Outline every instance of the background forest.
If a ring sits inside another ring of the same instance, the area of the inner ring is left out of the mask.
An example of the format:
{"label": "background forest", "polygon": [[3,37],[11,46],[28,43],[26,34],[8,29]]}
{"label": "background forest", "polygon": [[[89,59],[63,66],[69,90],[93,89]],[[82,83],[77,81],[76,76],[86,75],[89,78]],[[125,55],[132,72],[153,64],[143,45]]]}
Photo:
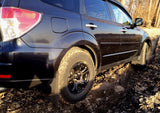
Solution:
{"label": "background forest", "polygon": [[160,27],[160,0],[117,0],[120,1],[122,3],[132,16],[133,18],[137,18],[139,17],[143,18],[145,22],[143,26],[146,27],[158,27],[156,28]]}

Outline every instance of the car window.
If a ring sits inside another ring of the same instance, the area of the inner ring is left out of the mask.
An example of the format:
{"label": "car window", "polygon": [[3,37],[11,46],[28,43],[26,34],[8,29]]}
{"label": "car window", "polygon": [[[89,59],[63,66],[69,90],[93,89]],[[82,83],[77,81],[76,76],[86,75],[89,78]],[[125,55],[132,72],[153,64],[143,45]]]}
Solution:
{"label": "car window", "polygon": [[40,0],[46,3],[60,8],[71,11],[76,12],[78,13],[79,11],[79,0]]}
{"label": "car window", "polygon": [[132,21],[130,17],[119,7],[111,3],[109,3],[111,7],[111,8],[113,11],[115,19],[116,22],[121,24],[130,25],[132,24]]}
{"label": "car window", "polygon": [[106,2],[105,2],[101,0],[84,0],[85,7],[86,13],[87,15],[93,17],[106,20],[111,20],[111,19],[108,8],[107,7]]}

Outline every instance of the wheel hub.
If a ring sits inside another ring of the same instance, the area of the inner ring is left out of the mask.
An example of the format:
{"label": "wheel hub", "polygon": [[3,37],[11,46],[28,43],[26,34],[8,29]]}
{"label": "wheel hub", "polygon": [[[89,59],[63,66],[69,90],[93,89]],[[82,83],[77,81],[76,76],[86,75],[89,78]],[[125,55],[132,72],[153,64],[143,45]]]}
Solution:
{"label": "wheel hub", "polygon": [[88,78],[89,80],[89,72],[88,68],[86,64],[82,63],[78,62],[80,63],[76,63],[72,68],[68,79],[68,87],[70,92],[74,94],[78,94],[82,92],[85,88],[87,85],[89,81]]}

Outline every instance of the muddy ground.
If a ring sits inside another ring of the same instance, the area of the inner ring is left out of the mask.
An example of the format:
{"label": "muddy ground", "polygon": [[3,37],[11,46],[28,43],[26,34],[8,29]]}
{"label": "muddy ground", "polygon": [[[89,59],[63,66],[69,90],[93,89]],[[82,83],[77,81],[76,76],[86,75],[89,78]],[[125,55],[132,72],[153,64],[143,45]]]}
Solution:
{"label": "muddy ground", "polygon": [[[41,92],[37,88],[29,89],[9,89],[6,91],[0,93],[0,113],[160,113],[160,41],[156,48],[156,52],[155,56],[147,67],[143,68],[133,68],[130,63],[120,65],[104,71],[103,73],[97,76],[94,82],[93,88],[87,96],[86,99],[76,104],[69,104],[61,103],[57,106],[54,105],[52,98],[47,96]],[[144,29],[153,37],[160,34],[160,29]]]}

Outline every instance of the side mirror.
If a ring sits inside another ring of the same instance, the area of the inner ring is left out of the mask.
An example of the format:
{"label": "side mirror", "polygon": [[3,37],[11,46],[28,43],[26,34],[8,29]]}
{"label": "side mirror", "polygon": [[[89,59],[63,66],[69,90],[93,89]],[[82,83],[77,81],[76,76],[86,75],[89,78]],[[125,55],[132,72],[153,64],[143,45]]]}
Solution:
{"label": "side mirror", "polygon": [[144,20],[141,18],[136,18],[135,21],[135,26],[139,26],[143,25]]}

